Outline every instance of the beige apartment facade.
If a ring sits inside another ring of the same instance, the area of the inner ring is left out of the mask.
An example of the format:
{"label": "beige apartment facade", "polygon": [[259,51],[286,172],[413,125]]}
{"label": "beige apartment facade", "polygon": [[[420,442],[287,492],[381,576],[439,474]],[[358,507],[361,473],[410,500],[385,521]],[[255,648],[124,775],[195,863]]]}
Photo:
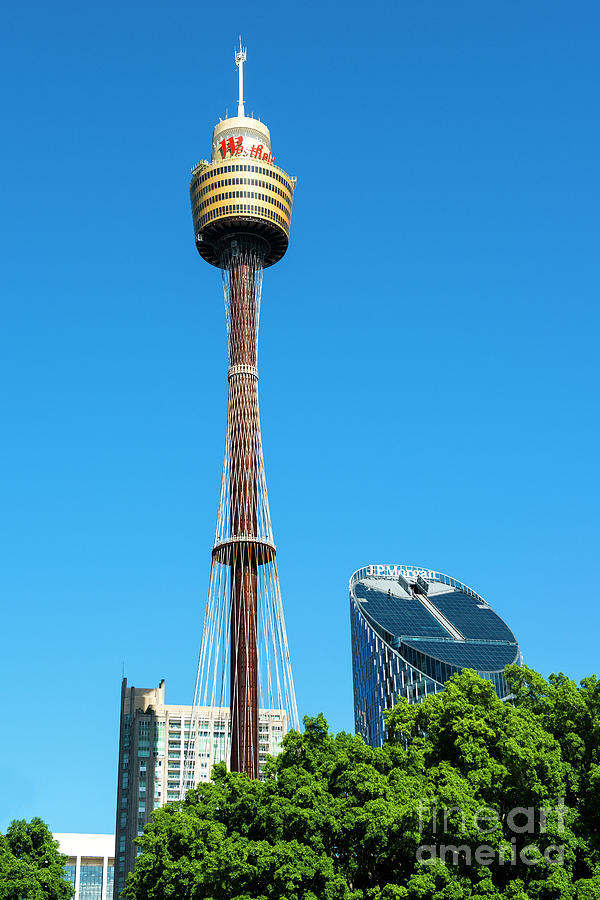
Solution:
{"label": "beige apartment facade", "polygon": [[[118,898],[124,886],[127,874],[133,869],[139,849],[134,841],[144,830],[153,810],[167,803],[178,802],[187,790],[202,782],[209,782],[213,765],[229,759],[230,731],[230,711],[228,707],[200,707],[169,705],[165,704],[165,681],[161,681],[157,688],[137,688],[129,686],[125,677],[122,681],[115,846],[114,900]],[[259,715],[259,757],[261,772],[268,755],[277,755],[280,751],[283,737],[288,727],[285,710],[261,709]]]}

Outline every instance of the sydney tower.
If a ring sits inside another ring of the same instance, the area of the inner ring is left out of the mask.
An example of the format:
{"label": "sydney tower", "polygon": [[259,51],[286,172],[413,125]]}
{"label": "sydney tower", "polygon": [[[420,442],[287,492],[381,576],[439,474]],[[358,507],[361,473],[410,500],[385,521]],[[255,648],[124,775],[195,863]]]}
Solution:
{"label": "sydney tower", "polygon": [[239,76],[238,115],[220,121],[213,130],[211,158],[193,167],[190,191],[197,251],[205,261],[222,270],[229,350],[227,427],[223,473],[194,705],[226,705],[229,700],[231,733],[230,769],[259,777],[259,709],[285,710],[288,729],[299,727],[269,509],[261,439],[258,399],[258,334],[263,270],[280,261],[288,245],[295,180],[274,162],[269,129],[260,120],[244,115],[243,68],[247,52],[241,48],[234,54]]}

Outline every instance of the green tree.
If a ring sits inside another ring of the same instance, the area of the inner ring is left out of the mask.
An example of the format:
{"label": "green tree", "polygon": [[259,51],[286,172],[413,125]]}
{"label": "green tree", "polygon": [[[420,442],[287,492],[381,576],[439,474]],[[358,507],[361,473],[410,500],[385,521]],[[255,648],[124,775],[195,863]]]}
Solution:
{"label": "green tree", "polygon": [[66,880],[64,867],[67,858],[59,853],[58,845],[45,823],[37,817],[28,822],[21,820],[14,820],[10,825],[5,836],[0,834],[0,900],[70,900],[74,893],[73,886]]}
{"label": "green tree", "polygon": [[596,681],[588,680],[579,687],[541,679],[529,670],[513,669],[508,672],[516,702],[502,704],[490,683],[468,670],[452,678],[443,692],[413,706],[403,700],[386,716],[390,738],[383,748],[374,750],[349,734],[330,735],[324,716],[305,719],[305,732],[287,735],[281,755],[270,761],[265,782],[255,782],[217,765],[212,782],[189,792],[184,802],[157,810],[140,841],[142,851],[124,892],[129,900],[452,900],[600,900],[600,858],[595,836],[599,832],[598,794],[593,789],[598,750]]}
{"label": "green tree", "polygon": [[[548,681],[529,667],[508,666],[506,675],[518,707],[532,713],[547,732],[553,735],[559,744],[566,769],[566,801],[579,819],[578,830],[584,841],[592,850],[596,864],[600,859],[600,830],[598,823],[600,804],[600,682],[596,676],[583,679],[579,687],[563,673],[551,675]],[[587,871],[584,865],[579,870],[582,875]]]}

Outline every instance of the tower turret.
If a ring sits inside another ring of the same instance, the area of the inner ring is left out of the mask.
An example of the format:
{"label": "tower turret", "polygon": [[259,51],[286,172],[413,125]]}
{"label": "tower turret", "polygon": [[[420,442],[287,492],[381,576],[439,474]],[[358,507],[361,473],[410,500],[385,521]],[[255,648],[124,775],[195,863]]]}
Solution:
{"label": "tower turret", "polygon": [[221,250],[228,238],[236,234],[251,234],[262,240],[265,246],[264,267],[270,266],[283,257],[288,245],[295,180],[275,164],[271,149],[269,130],[263,123],[250,117],[233,117],[221,121],[214,129],[211,161],[203,161],[193,168],[190,192],[198,252],[209,263],[219,267]]}
{"label": "tower turret", "polygon": [[242,71],[247,52],[241,49],[235,54],[240,76],[240,99],[238,105],[238,116],[227,118],[216,125],[213,132],[211,159],[202,161],[192,169],[190,191],[197,249],[207,262],[220,267],[223,249],[236,234],[252,235],[262,243],[264,249],[263,268],[272,265],[284,255],[288,245],[295,180],[276,164],[271,148],[270,131],[260,120],[244,115]]}

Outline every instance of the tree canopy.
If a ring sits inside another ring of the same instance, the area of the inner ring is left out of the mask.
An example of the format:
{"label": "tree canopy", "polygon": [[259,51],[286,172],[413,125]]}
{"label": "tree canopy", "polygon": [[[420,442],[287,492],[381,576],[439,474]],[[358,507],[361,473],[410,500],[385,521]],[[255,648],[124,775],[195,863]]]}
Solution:
{"label": "tree canopy", "polygon": [[287,734],[282,754],[269,761],[266,779],[260,783],[216,765],[212,781],[189,792],[184,802],[156,810],[140,841],[142,851],[123,895],[131,900],[444,900],[600,900],[600,685],[594,677],[578,686],[561,674],[546,680],[527,668],[511,667],[506,672],[516,700],[502,704],[490,683],[469,669],[451,678],[444,691],[413,706],[402,700],[387,715],[389,739],[382,749],[371,749],[358,736],[330,734],[323,715],[304,719],[305,732]]}
{"label": "tree canopy", "polygon": [[47,826],[41,819],[36,817],[29,822],[22,820],[14,820],[10,825],[5,836],[0,834],[0,900],[71,900],[74,893],[71,883],[66,879],[64,868],[67,858],[59,852],[58,846]]}

